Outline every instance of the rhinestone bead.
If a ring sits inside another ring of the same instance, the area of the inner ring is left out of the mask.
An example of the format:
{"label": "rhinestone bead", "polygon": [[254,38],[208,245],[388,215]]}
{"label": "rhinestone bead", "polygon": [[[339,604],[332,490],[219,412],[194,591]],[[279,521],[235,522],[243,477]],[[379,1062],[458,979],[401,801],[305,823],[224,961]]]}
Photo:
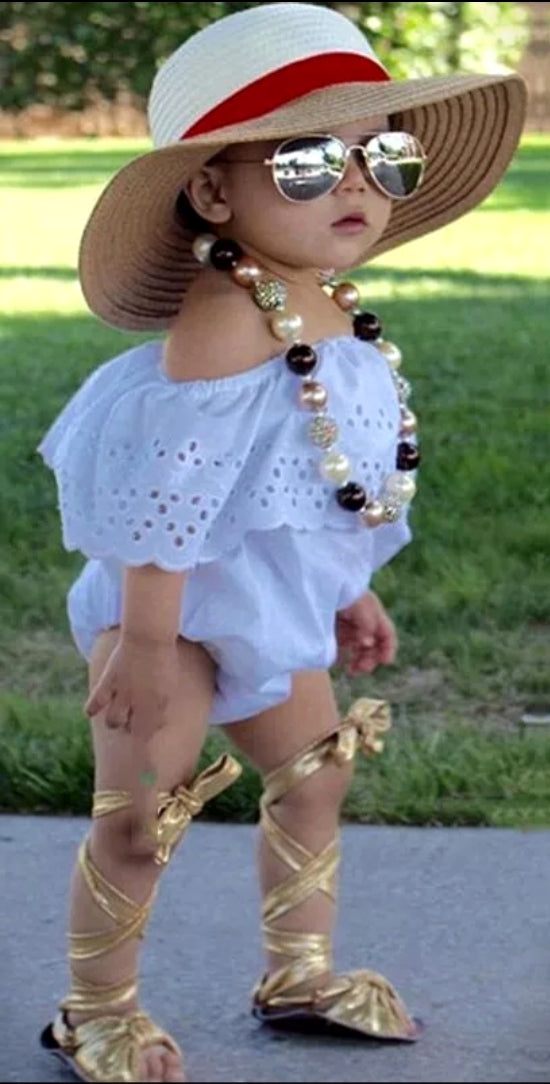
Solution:
{"label": "rhinestone bead", "polygon": [[349,282],[345,282],[338,285],[333,292],[333,299],[338,306],[344,311],[349,311],[355,308],[359,302],[360,296],[359,291],[353,283]]}
{"label": "rhinestone bead", "polygon": [[376,348],[384,355],[389,366],[394,370],[399,369],[402,363],[403,357],[399,348],[391,342],[380,339],[376,344]]}
{"label": "rhinestone bead", "polygon": [[[298,376],[307,377],[312,373],[317,364],[317,356],[314,349],[309,344],[296,344],[289,349],[286,355],[286,363],[291,372]],[[318,388],[322,385],[316,385]]]}
{"label": "rhinestone bead", "polygon": [[216,270],[225,271],[232,271],[237,265],[244,255],[243,251],[238,243],[230,240],[220,239],[213,244],[210,253],[210,261],[212,265]]}
{"label": "rhinestone bead", "polygon": [[412,387],[409,381],[403,376],[396,371],[392,370],[394,381],[398,395],[401,401],[406,402],[410,397],[412,393]]}
{"label": "rhinestone bead", "polygon": [[348,458],[345,454],[336,452],[329,452],[322,460],[320,464],[320,470],[323,477],[328,481],[337,484],[345,484],[349,479],[351,469],[351,465]]}
{"label": "rhinestone bead", "polygon": [[404,507],[396,501],[389,500],[384,502],[383,506],[384,510],[384,523],[396,523],[400,518]]}
{"label": "rhinestone bead", "polygon": [[[326,388],[320,382],[305,380],[300,388],[299,397],[300,405],[307,409],[320,411],[324,409],[328,400],[328,393]],[[297,349],[293,346],[292,350]]]}
{"label": "rhinestone bead", "polygon": [[419,465],[421,457],[417,446],[408,442],[400,442],[397,449],[397,454],[396,465],[398,470],[403,471],[415,470]]}
{"label": "rhinestone bead", "polygon": [[232,277],[236,284],[246,289],[251,289],[259,282],[262,273],[258,264],[252,258],[244,256],[237,264],[232,273]]}
{"label": "rhinestone bead", "polygon": [[338,426],[334,419],[323,416],[319,416],[312,421],[308,428],[308,434],[312,442],[317,446],[326,450],[330,449],[337,441],[339,436]]}
{"label": "rhinestone bead", "polygon": [[357,483],[350,482],[338,489],[336,495],[336,499],[341,508],[354,513],[362,511],[365,507],[367,502],[367,494],[363,487]]}
{"label": "rhinestone bead", "polygon": [[287,300],[288,292],[284,283],[274,279],[269,279],[261,281],[255,285],[253,293],[253,299],[260,309],[266,312],[284,309]]}
{"label": "rhinestone bead", "polygon": [[360,514],[361,519],[366,527],[373,528],[382,525],[385,521],[385,507],[383,503],[379,501],[371,501]]}
{"label": "rhinestone bead", "polygon": [[353,324],[355,336],[363,341],[376,341],[380,337],[382,330],[378,317],[372,313],[365,311],[357,314],[354,319]]}
{"label": "rhinestone bead", "polygon": [[283,342],[289,339],[298,339],[303,329],[303,321],[301,315],[284,312],[277,312],[271,319],[270,324],[271,330],[275,337]]}
{"label": "rhinestone bead", "polygon": [[198,262],[204,265],[207,265],[209,261],[212,248],[218,239],[212,234],[201,234],[195,238],[192,247],[193,253]]}

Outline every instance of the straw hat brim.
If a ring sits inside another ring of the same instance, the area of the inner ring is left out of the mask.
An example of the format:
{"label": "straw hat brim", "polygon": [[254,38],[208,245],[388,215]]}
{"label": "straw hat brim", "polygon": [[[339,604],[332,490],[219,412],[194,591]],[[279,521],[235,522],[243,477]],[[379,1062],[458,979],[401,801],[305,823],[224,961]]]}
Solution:
{"label": "straw hat brim", "polygon": [[425,148],[428,162],[422,188],[409,200],[393,204],[389,225],[369,255],[369,260],[397,246],[446,225],[482,202],[502,177],[519,142],[525,118],[527,90],[520,76],[512,72],[498,75],[449,75],[401,82],[353,83],[317,91],[259,118],[146,153],[130,162],[115,175],[96,203],[82,237],[79,258],[80,283],[89,308],[108,325],[128,330],[166,330],[180,309],[185,293],[200,268],[192,252],[193,232],[185,228],[175,214],[176,198],[188,179],[211,157],[230,144],[281,138],[310,131],[329,131],[333,127],[382,114],[392,115],[393,124],[417,135]]}

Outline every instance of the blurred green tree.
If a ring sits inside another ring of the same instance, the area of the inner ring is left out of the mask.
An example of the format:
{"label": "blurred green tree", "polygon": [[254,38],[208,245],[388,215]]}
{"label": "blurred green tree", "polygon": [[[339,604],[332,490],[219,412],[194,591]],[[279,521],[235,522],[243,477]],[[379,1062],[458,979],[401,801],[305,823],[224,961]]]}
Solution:
{"label": "blurred green tree", "polygon": [[[122,89],[130,92],[143,102],[158,64],[188,36],[215,19],[234,11],[255,7],[256,3],[193,2],[156,2],[0,2],[0,64],[1,108],[17,111],[36,101],[77,110],[93,98],[102,97],[112,101]],[[331,3],[324,5],[340,9],[364,28],[379,55],[394,76],[436,74],[459,68],[486,70],[497,63],[514,65],[525,43],[527,17],[521,3],[484,3],[413,2]]]}

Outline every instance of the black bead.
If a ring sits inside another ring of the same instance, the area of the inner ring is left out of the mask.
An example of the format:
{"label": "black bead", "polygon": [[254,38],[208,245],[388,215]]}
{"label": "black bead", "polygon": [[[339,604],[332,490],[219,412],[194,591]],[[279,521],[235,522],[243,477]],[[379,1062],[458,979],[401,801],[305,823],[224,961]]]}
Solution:
{"label": "black bead", "polygon": [[420,462],[421,457],[417,446],[408,442],[402,442],[398,444],[396,466],[398,470],[404,471],[408,471],[416,469]]}
{"label": "black bead", "polygon": [[382,328],[379,320],[376,314],[364,311],[355,316],[353,325],[354,327],[354,333],[356,337],[363,341],[375,341],[381,336]]}
{"label": "black bead", "polygon": [[238,243],[234,241],[220,239],[215,242],[212,247],[210,253],[210,262],[215,269],[221,271],[230,271],[234,269],[239,261],[244,255],[243,251]]}
{"label": "black bead", "polygon": [[306,377],[312,373],[317,364],[317,356],[313,348],[307,344],[296,344],[288,350],[286,357],[286,362],[289,369],[296,375]]}
{"label": "black bead", "polygon": [[367,494],[363,487],[357,483],[353,482],[349,482],[336,491],[336,499],[341,508],[347,511],[354,512],[359,512],[365,507],[367,500]]}

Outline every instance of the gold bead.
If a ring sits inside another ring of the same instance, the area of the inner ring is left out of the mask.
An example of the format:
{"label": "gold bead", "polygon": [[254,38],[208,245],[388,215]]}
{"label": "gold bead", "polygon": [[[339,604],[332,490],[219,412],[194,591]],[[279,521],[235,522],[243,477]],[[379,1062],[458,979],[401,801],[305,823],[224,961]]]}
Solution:
{"label": "gold bead", "polygon": [[271,331],[277,339],[284,341],[291,339],[296,340],[300,335],[303,329],[303,320],[299,314],[293,314],[283,311],[273,316],[270,321]]}
{"label": "gold bead", "polygon": [[375,500],[370,503],[360,514],[361,519],[366,527],[373,528],[382,525],[385,521],[385,508],[382,502]]}
{"label": "gold bead", "polygon": [[299,403],[305,408],[311,410],[323,410],[328,400],[328,393],[326,388],[318,381],[307,380],[302,383],[299,393]]}
{"label": "gold bead", "polygon": [[331,452],[321,460],[320,467],[320,471],[325,480],[340,485],[348,481],[351,473],[351,465],[349,459],[345,454],[336,452]]}
{"label": "gold bead", "polygon": [[401,410],[401,415],[400,436],[412,436],[417,432],[418,422],[416,415],[406,407]]}
{"label": "gold bead", "polygon": [[200,234],[195,239],[192,246],[192,250],[195,257],[200,263],[204,265],[208,264],[211,250],[213,245],[217,239],[213,234]]}
{"label": "gold bead", "polygon": [[379,338],[374,344],[379,351],[383,354],[387,362],[392,369],[397,370],[400,368],[403,358],[401,351],[395,344]]}
{"label": "gold bead", "polygon": [[340,308],[344,311],[348,311],[356,307],[359,301],[360,297],[359,291],[353,283],[349,282],[345,282],[338,285],[333,292],[333,299]]}
{"label": "gold bead", "polygon": [[239,260],[237,265],[232,272],[232,276],[236,284],[246,289],[252,289],[260,280],[262,272],[258,264],[250,257],[245,256]]}

